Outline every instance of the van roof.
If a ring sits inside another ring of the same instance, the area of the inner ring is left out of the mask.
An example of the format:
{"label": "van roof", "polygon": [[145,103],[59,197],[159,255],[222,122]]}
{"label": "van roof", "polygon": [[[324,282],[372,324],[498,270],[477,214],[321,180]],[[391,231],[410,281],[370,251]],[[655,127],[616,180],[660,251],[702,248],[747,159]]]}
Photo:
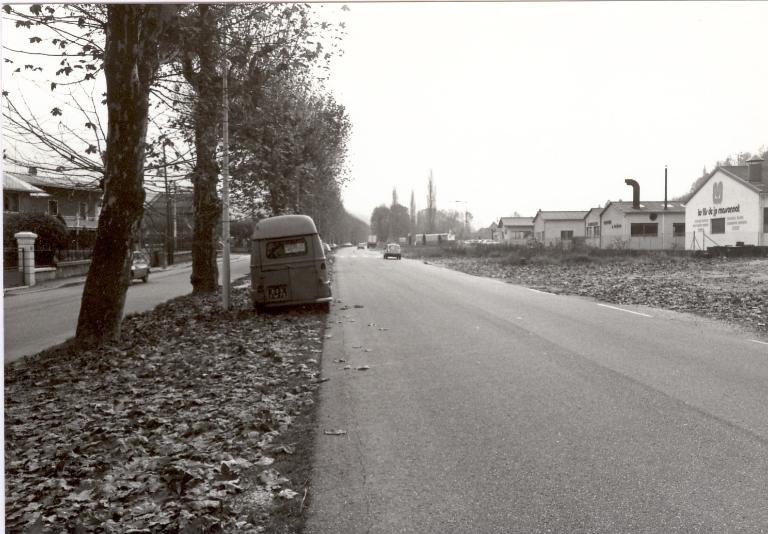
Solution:
{"label": "van roof", "polygon": [[311,217],[304,215],[282,215],[264,219],[256,223],[252,237],[253,240],[258,240],[318,233],[315,225]]}

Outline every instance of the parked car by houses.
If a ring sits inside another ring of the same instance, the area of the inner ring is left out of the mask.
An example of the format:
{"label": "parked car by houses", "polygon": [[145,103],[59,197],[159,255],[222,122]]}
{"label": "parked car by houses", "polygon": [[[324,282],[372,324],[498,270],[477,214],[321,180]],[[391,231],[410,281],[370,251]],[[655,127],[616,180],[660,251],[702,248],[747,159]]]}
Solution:
{"label": "parked car by houses", "polygon": [[361,242],[357,244],[357,249],[366,249],[366,244],[365,242]]}
{"label": "parked car by houses", "polygon": [[148,283],[148,277],[150,273],[150,261],[149,254],[143,250],[137,250],[132,253],[131,268],[131,280],[136,279],[141,279],[143,283]]}
{"label": "parked car by houses", "polygon": [[401,259],[401,249],[400,244],[394,243],[387,244],[383,255],[384,259],[388,259],[388,258],[392,257],[399,260]]}

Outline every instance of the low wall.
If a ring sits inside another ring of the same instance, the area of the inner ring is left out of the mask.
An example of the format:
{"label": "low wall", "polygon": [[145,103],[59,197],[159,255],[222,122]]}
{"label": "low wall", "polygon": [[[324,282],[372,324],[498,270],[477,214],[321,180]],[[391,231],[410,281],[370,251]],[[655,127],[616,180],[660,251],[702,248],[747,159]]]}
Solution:
{"label": "low wall", "polygon": [[54,267],[35,267],[35,283],[38,283],[51,280],[58,278],[57,273],[57,269]]}
{"label": "low wall", "polygon": [[78,260],[74,261],[58,262],[56,269],[56,274],[55,278],[65,278],[86,275],[89,269],[91,261],[89,260]]}
{"label": "low wall", "polygon": [[192,251],[180,251],[174,253],[174,264],[188,262],[192,261]]}

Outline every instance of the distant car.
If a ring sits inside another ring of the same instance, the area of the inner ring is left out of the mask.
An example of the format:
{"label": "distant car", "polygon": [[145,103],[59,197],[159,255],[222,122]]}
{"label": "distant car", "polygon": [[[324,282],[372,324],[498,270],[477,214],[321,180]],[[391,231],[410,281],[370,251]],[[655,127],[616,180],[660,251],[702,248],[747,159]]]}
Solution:
{"label": "distant car", "polygon": [[349,247],[353,246],[351,242],[346,242],[341,245],[343,247]]}
{"label": "distant car", "polygon": [[394,243],[390,243],[386,245],[383,257],[387,260],[390,256],[399,260],[401,259],[401,248],[399,244]]}
{"label": "distant car", "polygon": [[138,250],[132,253],[131,270],[131,279],[141,279],[144,283],[148,283],[148,277],[150,273],[150,261],[147,252]]}
{"label": "distant car", "polygon": [[366,244],[365,242],[361,242],[357,244],[357,249],[364,249],[366,248]]}

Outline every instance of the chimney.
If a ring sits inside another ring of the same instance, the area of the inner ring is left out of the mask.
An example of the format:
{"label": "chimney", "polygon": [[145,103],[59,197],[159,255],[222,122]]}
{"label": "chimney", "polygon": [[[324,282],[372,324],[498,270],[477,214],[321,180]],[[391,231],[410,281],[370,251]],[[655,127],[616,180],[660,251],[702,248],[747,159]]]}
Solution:
{"label": "chimney", "polygon": [[32,176],[36,176],[37,174],[37,167],[33,166],[29,166],[31,167],[28,167],[28,175]]}
{"label": "chimney", "polygon": [[754,156],[747,161],[748,173],[748,181],[752,183],[762,183],[762,166],[763,160],[756,156]]}
{"label": "chimney", "polygon": [[637,181],[630,179],[625,179],[625,184],[632,186],[633,190],[633,209],[640,209],[640,187]]}

